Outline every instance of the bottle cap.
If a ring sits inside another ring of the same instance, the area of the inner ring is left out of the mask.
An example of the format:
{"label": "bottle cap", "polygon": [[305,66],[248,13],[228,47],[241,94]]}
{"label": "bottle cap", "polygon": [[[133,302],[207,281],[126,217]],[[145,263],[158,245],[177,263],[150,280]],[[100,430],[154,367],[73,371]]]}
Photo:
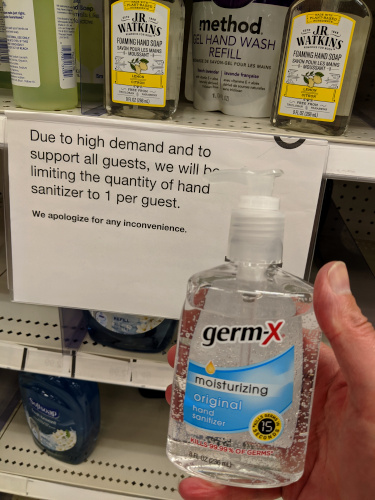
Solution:
{"label": "bottle cap", "polygon": [[279,209],[280,203],[278,198],[272,196],[275,178],[283,174],[282,170],[276,169],[255,172],[244,168],[237,170],[222,170],[212,172],[206,175],[210,183],[219,182],[230,182],[239,183],[245,186],[246,194],[240,197],[238,208],[232,210],[227,256],[230,260],[260,264],[282,263],[282,259],[284,224],[284,216]]}

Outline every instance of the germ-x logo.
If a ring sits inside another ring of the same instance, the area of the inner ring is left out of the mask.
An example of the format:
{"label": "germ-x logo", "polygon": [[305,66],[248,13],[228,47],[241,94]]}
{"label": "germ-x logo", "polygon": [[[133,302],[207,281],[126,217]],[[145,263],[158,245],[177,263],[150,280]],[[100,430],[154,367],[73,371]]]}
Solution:
{"label": "germ-x logo", "polygon": [[280,331],[285,322],[283,319],[275,322],[269,321],[265,322],[265,328],[261,325],[253,326],[228,326],[210,325],[204,328],[202,335],[202,347],[213,347],[217,342],[222,343],[250,343],[255,342],[260,344],[261,347],[266,346],[273,341],[279,343],[283,341]]}

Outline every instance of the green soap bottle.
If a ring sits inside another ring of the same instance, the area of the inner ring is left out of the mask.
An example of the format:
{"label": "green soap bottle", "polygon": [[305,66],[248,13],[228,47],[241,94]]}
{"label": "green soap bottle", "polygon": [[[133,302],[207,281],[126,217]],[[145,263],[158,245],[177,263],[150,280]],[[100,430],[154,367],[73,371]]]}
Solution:
{"label": "green soap bottle", "polygon": [[38,110],[58,110],[69,109],[77,106],[78,97],[75,70],[75,57],[73,11],[73,0],[3,0],[4,15],[7,35],[14,101],[17,106]]}
{"label": "green soap bottle", "polygon": [[81,104],[90,103],[103,104],[104,94],[104,68],[103,25],[103,7],[102,0],[73,0],[76,26],[75,31],[76,63],[76,69],[77,79],[79,83],[78,88],[78,93],[81,93]]}
{"label": "green soap bottle", "polygon": [[3,9],[3,4],[2,0],[0,0],[0,88],[11,89],[11,79],[10,72],[9,57],[6,38],[5,24],[4,20]]}

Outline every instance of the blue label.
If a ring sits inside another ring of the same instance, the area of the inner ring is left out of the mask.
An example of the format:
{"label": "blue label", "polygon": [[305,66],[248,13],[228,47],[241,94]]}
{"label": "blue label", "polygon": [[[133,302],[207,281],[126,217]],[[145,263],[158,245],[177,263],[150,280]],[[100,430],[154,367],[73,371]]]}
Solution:
{"label": "blue label", "polygon": [[292,405],[293,396],[294,364],[294,346],[280,355],[265,362],[249,366],[230,368],[216,368],[211,361],[206,367],[189,360],[186,390],[184,402],[184,421],[196,427],[217,432],[237,432],[248,431],[250,423],[254,416],[264,411],[274,411],[282,414]]}

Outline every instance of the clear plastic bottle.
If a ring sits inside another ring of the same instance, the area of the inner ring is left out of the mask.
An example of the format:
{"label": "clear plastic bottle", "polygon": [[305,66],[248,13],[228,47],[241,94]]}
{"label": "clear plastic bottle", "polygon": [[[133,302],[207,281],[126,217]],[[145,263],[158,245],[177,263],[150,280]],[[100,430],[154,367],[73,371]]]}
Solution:
{"label": "clear plastic bottle", "polygon": [[106,108],[109,114],[129,117],[151,119],[167,119],[176,111],[179,98],[185,12],[183,0],[161,0],[157,2],[150,0],[146,3],[141,0],[130,2],[122,0],[110,0],[105,2],[105,80]]}
{"label": "clear plastic bottle", "polygon": [[103,105],[104,95],[104,58],[103,35],[104,25],[102,0],[73,0],[76,27],[75,28],[76,54],[77,58],[76,63],[76,70],[78,86],[78,92],[81,98],[83,108],[94,107],[92,104]]}
{"label": "clear plastic bottle", "polygon": [[87,327],[90,337],[96,342],[102,345],[118,349],[140,352],[149,352],[154,353],[162,351],[167,348],[175,332],[177,323],[175,320],[156,317],[125,314],[121,313],[97,311],[85,311],[87,322]]}
{"label": "clear plastic bottle", "polygon": [[284,129],[307,133],[314,133],[326,135],[340,135],[347,131],[372,23],[372,16],[370,10],[362,0],[297,0],[290,8],[287,18],[281,59],[271,119],[273,125]]}
{"label": "clear plastic bottle", "polygon": [[100,428],[100,400],[98,384],[94,382],[24,372],[20,372],[19,377],[20,390],[27,421],[35,443],[49,455],[61,461],[73,464],[82,463],[94,449]]}
{"label": "clear plastic bottle", "polygon": [[0,88],[11,89],[11,80],[9,60],[9,56],[6,36],[5,23],[3,9],[3,4],[2,0],[0,0]]}
{"label": "clear plastic bottle", "polygon": [[[240,180],[251,178],[254,196],[241,198],[240,209],[233,211],[228,253],[229,263],[197,274],[190,279],[180,324],[168,435],[167,454],[173,463],[190,474],[221,483],[256,488],[283,486],[298,480],[303,472],[321,333],[314,314],[312,300],[313,290],[311,285],[281,269],[283,227],[284,219],[278,208],[278,200],[268,195],[275,171],[256,176],[248,171],[237,175]],[[210,175],[212,180],[226,175],[235,179],[233,170]]]}
{"label": "clear plastic bottle", "polygon": [[75,68],[75,56],[73,0],[4,0],[3,5],[9,52],[14,101],[16,105],[25,108],[39,110],[62,110],[76,107],[78,98]]}

